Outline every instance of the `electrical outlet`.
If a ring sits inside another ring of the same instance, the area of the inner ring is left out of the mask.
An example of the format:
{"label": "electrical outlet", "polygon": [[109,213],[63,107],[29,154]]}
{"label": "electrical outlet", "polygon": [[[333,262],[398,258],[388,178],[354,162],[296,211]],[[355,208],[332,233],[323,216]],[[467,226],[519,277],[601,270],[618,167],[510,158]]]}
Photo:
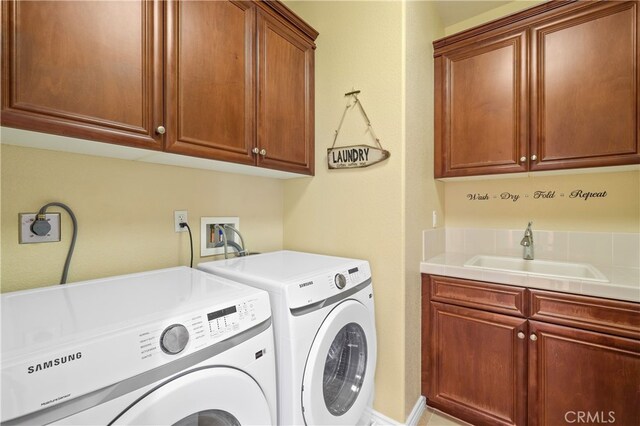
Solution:
{"label": "electrical outlet", "polygon": [[188,218],[187,211],[174,211],[174,222],[175,232],[185,232],[187,231],[186,227],[182,228],[181,226],[180,228],[180,223],[188,223]]}
{"label": "electrical outlet", "polygon": [[46,213],[45,216],[51,227],[50,232],[44,236],[38,236],[31,231],[31,226],[36,219],[36,213],[19,213],[20,228],[19,243],[24,244],[50,242],[59,242],[61,239],[60,213]]}

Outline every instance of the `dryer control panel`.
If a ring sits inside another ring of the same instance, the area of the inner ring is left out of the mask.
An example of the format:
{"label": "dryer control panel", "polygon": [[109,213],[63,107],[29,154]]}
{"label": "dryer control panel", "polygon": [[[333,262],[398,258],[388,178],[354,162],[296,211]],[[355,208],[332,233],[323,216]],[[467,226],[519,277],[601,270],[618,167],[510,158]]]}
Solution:
{"label": "dryer control panel", "polygon": [[288,306],[292,309],[298,308],[310,305],[343,293],[365,282],[372,277],[369,263],[365,261],[354,262],[339,269],[337,268],[301,281],[287,287]]}

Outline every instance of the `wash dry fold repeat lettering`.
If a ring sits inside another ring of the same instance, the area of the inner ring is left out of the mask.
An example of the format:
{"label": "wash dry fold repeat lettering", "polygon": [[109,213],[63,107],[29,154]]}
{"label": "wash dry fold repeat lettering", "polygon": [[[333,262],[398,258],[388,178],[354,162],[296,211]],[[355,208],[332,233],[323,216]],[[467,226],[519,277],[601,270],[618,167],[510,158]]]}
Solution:
{"label": "wash dry fold repeat lettering", "polygon": [[[560,198],[565,198],[565,194],[561,192],[558,194],[556,190],[535,190],[532,195],[526,194],[523,195],[505,191],[499,194],[492,194],[477,192],[465,194],[468,201],[486,201],[492,199],[497,199],[515,202],[523,198],[531,198],[537,200],[548,200]],[[578,199],[586,201],[592,199],[604,198],[608,196],[607,190],[599,191],[587,191],[580,189],[572,190],[568,195],[568,199]]]}

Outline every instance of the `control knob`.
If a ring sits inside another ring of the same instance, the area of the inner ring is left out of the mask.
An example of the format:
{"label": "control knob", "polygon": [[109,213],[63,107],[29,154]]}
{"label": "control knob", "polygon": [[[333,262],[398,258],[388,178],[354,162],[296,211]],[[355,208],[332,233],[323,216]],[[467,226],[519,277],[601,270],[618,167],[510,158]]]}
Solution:
{"label": "control knob", "polygon": [[346,285],[346,278],[343,274],[339,273],[337,274],[336,274],[334,278],[334,282],[338,289],[343,289]]}
{"label": "control knob", "polygon": [[160,340],[160,346],[163,351],[164,352],[170,355],[174,355],[180,353],[186,346],[189,340],[189,333],[186,327],[180,324],[175,324],[166,328],[162,333]]}

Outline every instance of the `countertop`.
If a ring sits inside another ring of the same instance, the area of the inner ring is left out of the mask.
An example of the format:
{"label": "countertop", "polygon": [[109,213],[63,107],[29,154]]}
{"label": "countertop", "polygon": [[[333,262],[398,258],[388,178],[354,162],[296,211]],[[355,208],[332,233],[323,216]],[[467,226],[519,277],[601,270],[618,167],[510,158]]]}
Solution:
{"label": "countertop", "polygon": [[594,296],[636,302],[640,302],[640,269],[616,267],[592,264],[609,279],[609,283],[600,283],[596,282],[553,278],[524,273],[489,270],[482,270],[463,266],[474,254],[454,253],[443,253],[420,263],[420,269],[421,273],[454,277],[532,288],[556,291],[573,294]]}

